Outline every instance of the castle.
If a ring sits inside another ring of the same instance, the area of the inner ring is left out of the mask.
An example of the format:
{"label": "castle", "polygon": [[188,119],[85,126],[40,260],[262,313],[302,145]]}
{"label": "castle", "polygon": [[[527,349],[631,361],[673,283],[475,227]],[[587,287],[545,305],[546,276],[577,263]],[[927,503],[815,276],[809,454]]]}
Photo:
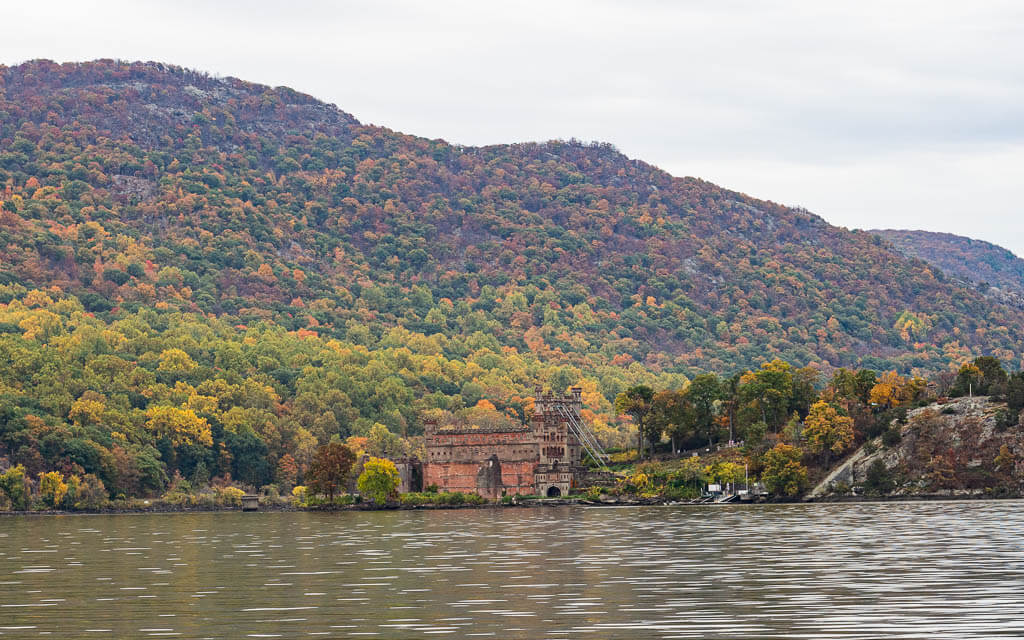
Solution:
{"label": "castle", "polygon": [[596,441],[578,417],[582,407],[581,388],[573,388],[568,395],[538,395],[535,399],[535,409],[529,425],[495,428],[439,426],[435,421],[425,424],[426,458],[423,465],[423,485],[436,485],[442,491],[473,493],[492,499],[507,495],[541,495],[551,497],[566,496],[572,488],[578,486],[584,471],[581,460],[584,450],[598,457],[603,456]]}

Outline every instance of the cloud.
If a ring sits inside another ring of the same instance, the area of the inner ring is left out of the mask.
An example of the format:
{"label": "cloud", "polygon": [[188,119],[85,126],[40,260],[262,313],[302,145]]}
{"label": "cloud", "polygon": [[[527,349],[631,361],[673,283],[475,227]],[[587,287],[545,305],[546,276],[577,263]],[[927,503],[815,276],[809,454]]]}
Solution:
{"label": "cloud", "polygon": [[189,2],[22,2],[6,9],[6,21],[19,27],[5,32],[3,62],[10,64],[36,57],[73,61],[108,57],[160,60],[274,85],[287,85],[335,104],[366,122],[468,145],[572,137],[613,142],[626,152],[676,173],[694,174],[755,196],[805,205],[838,225],[942,229],[994,241],[1024,255],[1024,240],[1016,220],[1022,193],[1011,167],[1020,165],[1024,134],[1024,4],[1016,2],[886,2],[868,0],[859,3],[602,1],[488,3],[468,2]]}

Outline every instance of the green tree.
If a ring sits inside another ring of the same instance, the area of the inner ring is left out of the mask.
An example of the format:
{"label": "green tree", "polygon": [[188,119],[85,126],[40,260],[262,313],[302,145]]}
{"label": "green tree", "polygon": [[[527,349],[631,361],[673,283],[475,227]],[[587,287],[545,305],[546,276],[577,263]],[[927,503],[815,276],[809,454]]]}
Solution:
{"label": "green tree", "polygon": [[782,360],[776,359],[770,362],[763,363],[757,372],[748,372],[741,377],[740,398],[749,408],[760,414],[761,418],[775,433],[789,415],[787,411],[792,397],[793,385],[792,367]]}
{"label": "green tree", "polygon": [[371,455],[382,457],[402,457],[405,453],[402,439],[397,435],[393,433],[384,425],[376,422],[370,429],[367,435],[367,445],[366,452]]}
{"label": "green tree", "polygon": [[400,482],[400,478],[394,463],[386,459],[370,457],[364,465],[363,470],[357,481],[358,489],[362,495],[370,498],[375,504],[382,505],[390,498],[395,496]]}
{"label": "green tree", "polygon": [[695,419],[692,405],[684,392],[668,390],[654,394],[652,401],[652,407],[647,419],[648,424],[653,426],[659,433],[666,433],[670,438],[673,455],[677,453],[677,445],[692,433]]}
{"label": "green tree", "polygon": [[644,385],[637,385],[630,388],[616,396],[614,406],[617,413],[631,416],[637,426],[638,448],[638,457],[642,457],[644,449],[645,421],[651,410],[654,393],[650,386]]}
{"label": "green tree", "polygon": [[868,468],[863,486],[866,493],[870,495],[887,495],[894,489],[895,485],[889,470],[881,459],[875,459]]}
{"label": "green tree", "polygon": [[702,374],[693,378],[686,390],[686,396],[692,405],[694,412],[694,425],[697,433],[707,438],[709,450],[713,444],[713,438],[715,431],[715,403],[721,396],[721,384],[716,374]]}
{"label": "green tree", "polygon": [[779,444],[764,454],[764,468],[762,474],[762,480],[768,490],[774,494],[792,497],[798,495],[805,490],[808,482],[807,468],[800,462],[803,454],[799,448],[784,444]]}
{"label": "green tree", "polygon": [[356,455],[348,446],[336,441],[332,441],[318,448],[306,474],[307,488],[316,493],[326,493],[332,503],[338,487],[343,487],[356,460]]}

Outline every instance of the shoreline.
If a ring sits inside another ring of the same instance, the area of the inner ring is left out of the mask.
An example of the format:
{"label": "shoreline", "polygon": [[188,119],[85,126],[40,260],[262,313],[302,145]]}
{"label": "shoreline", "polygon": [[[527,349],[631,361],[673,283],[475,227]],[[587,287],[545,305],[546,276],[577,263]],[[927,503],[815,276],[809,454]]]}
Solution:
{"label": "shoreline", "polygon": [[50,516],[148,514],[297,512],[322,513],[352,511],[391,511],[493,509],[516,508],[546,508],[566,506],[599,507],[669,506],[676,507],[727,507],[788,504],[872,503],[963,502],[1021,500],[1023,495],[994,496],[976,494],[962,495],[922,494],[902,496],[837,496],[802,499],[798,498],[764,500],[752,502],[708,503],[689,503],[656,498],[618,499],[611,501],[599,501],[571,498],[527,500],[514,503],[490,503],[475,505],[389,505],[381,507],[363,504],[308,508],[287,504],[261,504],[258,510],[244,511],[240,506],[194,506],[156,505],[137,507],[66,511],[62,510],[22,511],[1,511],[0,516]]}

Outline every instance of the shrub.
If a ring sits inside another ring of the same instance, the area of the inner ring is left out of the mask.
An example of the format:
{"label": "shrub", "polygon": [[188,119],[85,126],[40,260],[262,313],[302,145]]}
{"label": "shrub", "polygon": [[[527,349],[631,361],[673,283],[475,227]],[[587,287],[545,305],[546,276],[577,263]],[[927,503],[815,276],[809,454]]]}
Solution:
{"label": "shrub", "polygon": [[219,502],[226,505],[241,506],[241,499],[245,492],[241,489],[236,487],[228,486],[216,490],[216,497]]}
{"label": "shrub", "polygon": [[902,436],[901,431],[898,427],[894,426],[885,431],[882,436],[882,443],[888,447],[892,447],[900,443]]}
{"label": "shrub", "polygon": [[1006,409],[999,409],[995,416],[995,428],[999,431],[1005,431],[1010,427],[1015,425],[1020,418],[1012,412]]}
{"label": "shrub", "polygon": [[433,503],[436,498],[436,494],[416,492],[411,492],[399,495],[399,501],[402,506],[419,506]]}
{"label": "shrub", "polygon": [[867,471],[864,486],[865,493],[872,495],[885,495],[891,492],[895,488],[895,483],[889,470],[881,459],[877,459],[872,462]]}
{"label": "shrub", "polygon": [[686,500],[690,500],[699,497],[700,493],[697,489],[687,486],[669,486],[664,488],[662,495],[666,499],[675,501]]}
{"label": "shrub", "polygon": [[75,504],[75,509],[89,509],[91,510],[100,509],[106,506],[106,486],[103,485],[103,481],[90,472],[82,476],[82,481],[78,487],[78,500]]}

